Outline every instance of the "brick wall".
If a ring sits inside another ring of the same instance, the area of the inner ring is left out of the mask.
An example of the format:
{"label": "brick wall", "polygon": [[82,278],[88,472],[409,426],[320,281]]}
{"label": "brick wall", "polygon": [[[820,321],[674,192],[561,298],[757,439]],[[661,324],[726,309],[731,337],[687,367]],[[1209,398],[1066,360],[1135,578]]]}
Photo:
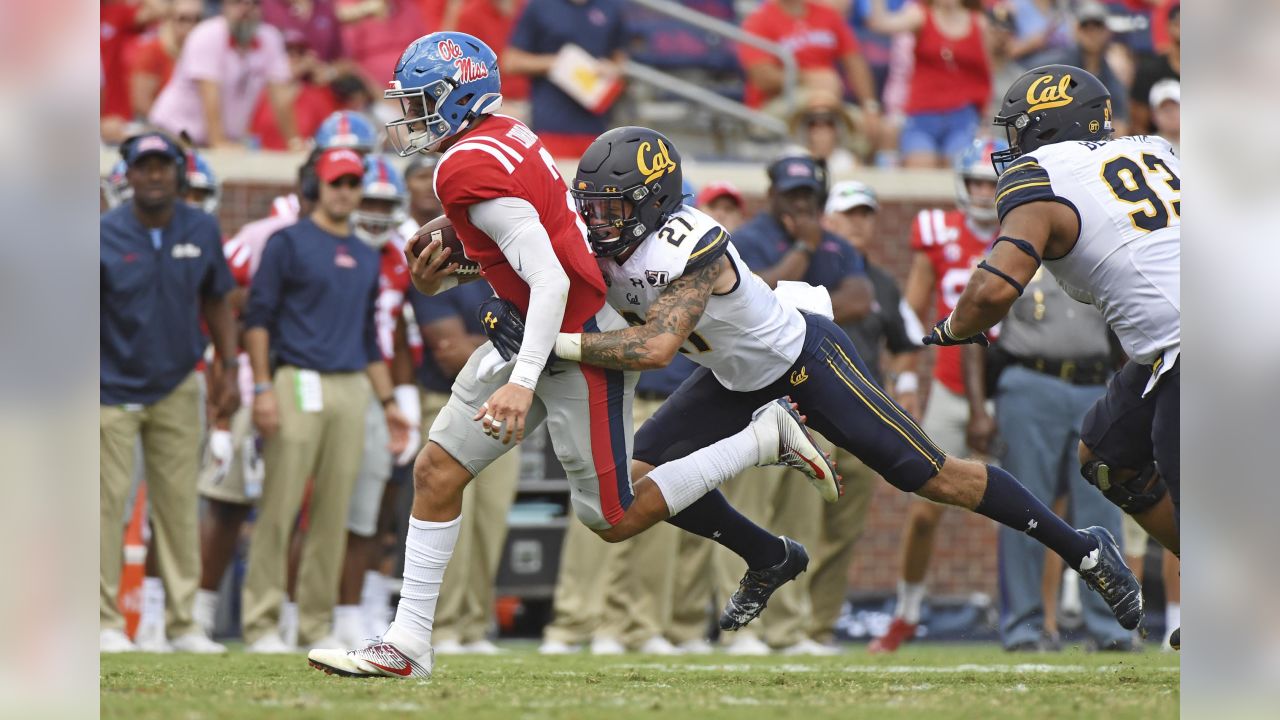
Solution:
{"label": "brick wall", "polygon": [[[985,518],[958,510],[950,510],[944,514],[927,580],[932,593],[940,595],[961,595],[980,591],[994,596],[996,591],[995,525]],[[900,553],[900,539],[909,502],[917,501],[884,483],[876,489],[865,534],[858,547],[855,562],[849,571],[850,587],[856,592],[887,592],[896,588]],[[879,238],[870,253],[873,261],[904,282],[910,265],[909,235],[911,221],[921,209],[939,206],[937,202],[885,199],[882,204],[879,221]],[[267,216],[272,198],[291,189],[285,184],[260,182],[246,183],[230,182],[223,185],[220,218],[224,232],[231,235],[247,222]],[[748,197],[749,206],[755,210],[762,206],[762,197]],[[940,198],[941,203],[949,203],[951,198]],[[923,376],[927,377],[927,364]]]}

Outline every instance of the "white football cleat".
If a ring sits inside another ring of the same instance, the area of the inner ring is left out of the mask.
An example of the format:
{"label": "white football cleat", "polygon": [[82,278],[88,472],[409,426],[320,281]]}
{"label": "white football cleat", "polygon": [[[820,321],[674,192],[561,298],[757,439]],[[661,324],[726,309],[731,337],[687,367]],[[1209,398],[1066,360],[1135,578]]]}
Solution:
{"label": "white football cleat", "polygon": [[614,638],[610,637],[597,637],[592,640],[590,647],[590,651],[592,655],[622,655],[627,652],[627,648],[621,642]]}
{"label": "white football cleat", "polygon": [[138,647],[127,636],[123,631],[116,629],[104,629],[100,631],[100,653],[113,653],[134,652],[138,651]]}
{"label": "white football cleat", "polygon": [[780,465],[797,469],[804,474],[826,502],[835,503],[841,494],[836,469],[823,451],[819,449],[804,425],[799,414],[786,399],[779,399],[762,406],[753,413],[751,425],[758,443],[760,458],[758,466]]}
{"label": "white football cleat", "polygon": [[257,640],[246,646],[245,651],[252,654],[288,654],[297,652],[297,648],[289,644],[281,637],[279,633],[273,632],[261,637]]}
{"label": "white football cleat", "polygon": [[210,639],[201,630],[195,630],[172,641],[172,649],[178,652],[182,652],[202,654],[221,654],[227,652],[227,648],[223,645]]}
{"label": "white football cleat", "polygon": [[393,645],[376,638],[373,644],[358,650],[346,651],[316,649],[308,653],[309,666],[328,674],[344,677],[366,678],[379,677],[430,679],[434,661],[434,650],[430,648],[424,658],[417,660],[410,658]]}
{"label": "white football cleat", "polygon": [[819,643],[809,638],[804,638],[796,643],[781,650],[781,654],[785,656],[832,656],[840,654],[841,650],[837,647],[830,645]]}
{"label": "white football cleat", "polygon": [[650,638],[643,643],[639,649],[639,653],[653,655],[673,656],[682,654],[682,650],[671,643],[665,637],[658,635]]}
{"label": "white football cleat", "polygon": [[726,653],[730,655],[741,656],[766,656],[772,653],[770,646],[758,638],[753,635],[747,634],[738,636],[734,641],[725,648]]}
{"label": "white football cleat", "polygon": [[581,648],[579,645],[566,643],[553,640],[543,640],[537,652],[542,655],[565,655],[578,653]]}
{"label": "white football cleat", "polygon": [[487,639],[480,639],[467,644],[463,646],[464,652],[468,654],[487,655],[495,655],[502,654],[504,651],[494,643]]}

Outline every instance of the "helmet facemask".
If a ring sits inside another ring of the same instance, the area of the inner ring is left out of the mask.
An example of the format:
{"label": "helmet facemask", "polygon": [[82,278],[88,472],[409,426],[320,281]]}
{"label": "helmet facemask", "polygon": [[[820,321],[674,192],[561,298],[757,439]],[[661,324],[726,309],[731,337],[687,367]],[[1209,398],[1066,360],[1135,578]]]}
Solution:
{"label": "helmet facemask", "polygon": [[993,119],[993,124],[1004,129],[1008,145],[1008,149],[992,152],[991,157],[992,166],[998,177],[1005,169],[1025,152],[1021,146],[1021,135],[1030,123],[1030,118],[1026,112],[1019,112],[1014,114],[997,116]]}
{"label": "helmet facemask", "polygon": [[372,197],[366,194],[362,199],[360,206],[351,215],[354,232],[362,241],[376,249],[380,249],[389,241],[402,219],[402,202],[399,198]]}
{"label": "helmet facemask", "polygon": [[441,78],[420,88],[402,89],[399,81],[391,81],[390,86],[384,93],[385,99],[398,99],[402,107],[402,118],[386,124],[390,141],[400,157],[406,157],[422,151],[434,151],[438,144],[462,129],[465,125],[459,127],[457,131],[451,129],[450,124],[438,110],[449,101],[449,97],[458,84],[451,78]]}
{"label": "helmet facemask", "polygon": [[637,204],[649,196],[649,188],[641,185],[622,191],[613,190],[599,191],[575,190],[571,191],[578,211],[587,226],[589,243],[597,256],[605,257],[618,255],[642,239],[651,229],[641,222],[640,214],[636,212]]}

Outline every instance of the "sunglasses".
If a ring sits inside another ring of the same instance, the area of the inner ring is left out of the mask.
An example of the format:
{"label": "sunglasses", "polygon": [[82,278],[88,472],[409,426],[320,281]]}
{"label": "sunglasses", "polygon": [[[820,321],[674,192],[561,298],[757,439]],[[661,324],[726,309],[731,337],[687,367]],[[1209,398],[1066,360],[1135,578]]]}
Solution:
{"label": "sunglasses", "polygon": [[200,22],[202,18],[199,14],[195,15],[177,15],[172,17],[172,19],[175,23],[190,24],[196,24]]}
{"label": "sunglasses", "polygon": [[836,116],[828,113],[819,113],[808,115],[805,119],[805,123],[810,127],[822,125],[825,126],[835,126],[837,122]]}
{"label": "sunglasses", "polygon": [[361,179],[354,176],[343,176],[329,183],[328,183],[330,187],[352,189],[361,187]]}

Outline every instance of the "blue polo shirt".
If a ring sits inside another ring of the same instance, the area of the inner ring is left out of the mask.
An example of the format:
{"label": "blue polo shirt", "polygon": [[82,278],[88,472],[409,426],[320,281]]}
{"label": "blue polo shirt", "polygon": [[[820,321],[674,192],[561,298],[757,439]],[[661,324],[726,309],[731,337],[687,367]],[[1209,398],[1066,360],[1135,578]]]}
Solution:
{"label": "blue polo shirt", "polygon": [[698,366],[682,354],[677,354],[665,368],[645,371],[641,373],[636,386],[636,393],[641,396],[650,396],[665,397],[670,396],[693,371]]}
{"label": "blue polo shirt", "polygon": [[[491,287],[483,280],[477,280],[433,296],[426,296],[411,287],[408,294],[418,326],[426,326],[455,316],[462,321],[468,334],[483,335],[484,331],[477,314],[477,309],[481,302],[493,295]],[[429,348],[423,354],[423,360],[416,372],[418,381],[423,389],[438,392],[448,392],[452,385],[453,377],[440,368]]]}
{"label": "blue polo shirt", "polygon": [[214,217],[178,201],[170,224],[154,232],[143,226],[134,213],[130,201],[100,216],[100,401],[101,405],[153,404],[172,392],[194,369],[208,343],[200,325],[201,299],[222,297],[235,286],[221,248],[221,233]]}
{"label": "blue polo shirt", "polygon": [[294,225],[278,230],[266,243],[258,269],[253,278],[243,320],[246,328],[262,327],[268,331],[278,364],[326,372],[347,372],[364,370],[369,363],[383,359],[376,338],[374,310],[379,287],[380,255],[353,234],[340,238],[321,229],[306,217]]}
{"label": "blue polo shirt", "polygon": [[[754,271],[765,270],[777,264],[793,244],[780,222],[767,212],[763,212],[737,229],[733,234],[732,241],[743,260]],[[846,277],[865,275],[865,261],[858,251],[832,233],[824,231],[820,246],[813,254],[803,280],[809,284],[825,286],[829,291],[834,291]]]}
{"label": "blue polo shirt", "polygon": [[[533,54],[555,54],[566,44],[576,44],[596,58],[609,58],[625,44],[622,0],[589,0],[580,4],[569,0],[531,0],[513,28],[509,45]],[[543,76],[530,78],[531,128],[536,132],[599,135],[609,128],[607,115],[593,115]]]}

